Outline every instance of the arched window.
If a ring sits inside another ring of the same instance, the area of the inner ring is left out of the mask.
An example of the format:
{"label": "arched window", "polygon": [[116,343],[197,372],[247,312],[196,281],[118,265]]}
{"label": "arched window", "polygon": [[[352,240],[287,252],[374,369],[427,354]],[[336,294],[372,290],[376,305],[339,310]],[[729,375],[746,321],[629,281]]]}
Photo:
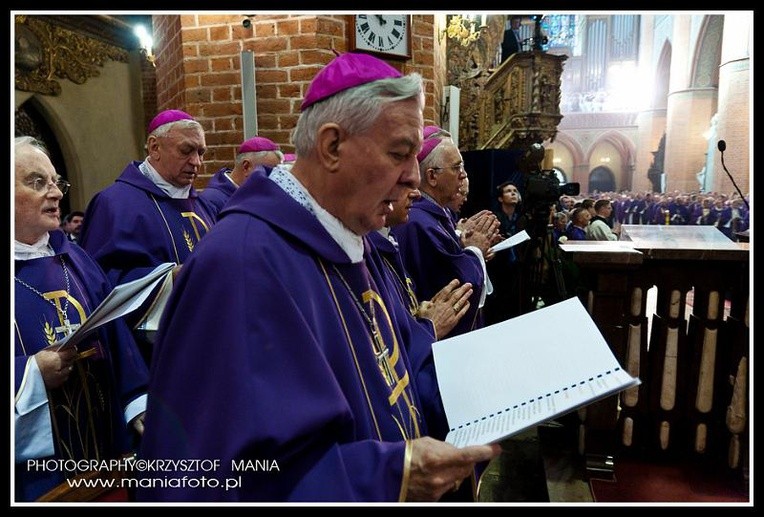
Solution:
{"label": "arched window", "polygon": [[615,181],[613,172],[608,167],[602,166],[598,166],[591,171],[589,178],[589,192],[592,193],[596,191],[601,192],[615,191]]}

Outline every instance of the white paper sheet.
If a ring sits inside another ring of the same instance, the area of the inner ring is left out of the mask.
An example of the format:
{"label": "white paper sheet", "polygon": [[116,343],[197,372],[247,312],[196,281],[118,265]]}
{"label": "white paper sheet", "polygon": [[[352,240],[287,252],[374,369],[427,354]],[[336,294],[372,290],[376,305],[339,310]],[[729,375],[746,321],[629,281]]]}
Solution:
{"label": "white paper sheet", "polygon": [[75,346],[88,334],[100,326],[120,317],[127,315],[141,306],[156,286],[170,274],[176,264],[167,262],[158,266],[149,274],[141,278],[116,286],[90,315],[73,333],[66,336],[49,347],[49,349],[59,350],[69,346]]}
{"label": "white paper sheet", "polygon": [[498,252],[510,248],[530,239],[530,238],[526,231],[522,230],[501,242],[492,247],[490,250],[494,252]]}
{"label": "white paper sheet", "polygon": [[433,353],[441,395],[451,431],[445,440],[459,447],[495,442],[641,382],[621,368],[603,337],[577,297],[567,300],[485,328],[433,343]]}

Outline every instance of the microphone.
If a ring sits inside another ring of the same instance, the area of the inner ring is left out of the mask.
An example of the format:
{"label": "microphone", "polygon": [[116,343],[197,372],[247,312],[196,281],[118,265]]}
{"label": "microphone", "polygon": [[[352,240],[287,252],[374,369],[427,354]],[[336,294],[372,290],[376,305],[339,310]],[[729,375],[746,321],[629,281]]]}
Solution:
{"label": "microphone", "polygon": [[726,143],[723,139],[718,141],[717,147],[720,152],[720,157],[722,166],[724,170],[733,184],[738,193],[748,209],[750,211],[750,207],[748,202],[743,195],[741,191],[737,185],[733,177],[726,167],[724,160],[724,152],[726,149]]}

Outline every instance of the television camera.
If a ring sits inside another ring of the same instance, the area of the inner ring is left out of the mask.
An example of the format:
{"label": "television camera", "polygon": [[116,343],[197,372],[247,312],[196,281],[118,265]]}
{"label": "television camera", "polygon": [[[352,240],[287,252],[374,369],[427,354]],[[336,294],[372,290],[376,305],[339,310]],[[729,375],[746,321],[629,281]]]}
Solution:
{"label": "television camera", "polygon": [[557,203],[560,197],[564,195],[578,196],[581,186],[577,183],[569,183],[561,184],[555,170],[551,169],[543,169],[539,167],[544,157],[545,151],[541,144],[532,144],[522,159],[520,166],[525,178],[523,192],[523,200],[526,211],[543,211],[548,217],[550,205]]}
{"label": "television camera", "polygon": [[[526,311],[533,310],[538,307],[541,300],[547,303],[566,299],[567,295],[560,265],[560,258],[551,237],[551,220],[552,208],[563,195],[577,196],[581,186],[577,183],[561,183],[555,170],[540,168],[546,151],[541,144],[532,144],[519,163],[519,167],[523,173],[523,187],[521,191],[523,198],[521,215],[517,227],[526,230],[530,238],[524,258],[527,300]],[[554,275],[555,289],[551,286],[549,275],[550,271]]]}

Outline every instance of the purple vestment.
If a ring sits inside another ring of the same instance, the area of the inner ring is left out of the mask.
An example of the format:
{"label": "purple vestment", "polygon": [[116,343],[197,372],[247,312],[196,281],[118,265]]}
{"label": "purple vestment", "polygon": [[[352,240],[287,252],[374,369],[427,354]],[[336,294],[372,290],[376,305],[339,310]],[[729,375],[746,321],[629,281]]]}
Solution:
{"label": "purple vestment", "polygon": [[[353,264],[316,218],[269,179],[254,175],[234,193],[213,228],[190,257],[179,274],[160,327],[152,365],[146,427],[140,453],[144,459],[218,459],[221,465],[214,470],[174,471],[165,473],[172,478],[203,476],[221,479],[221,488],[155,486],[137,490],[140,501],[397,501],[405,492],[404,459],[405,441],[426,433],[418,409],[419,402],[400,333],[397,315],[373,249],[366,245],[365,263]],[[361,314],[359,303],[369,317],[372,305],[386,351],[374,345],[367,319]],[[229,478],[229,491],[223,486]]]}
{"label": "purple vestment", "polygon": [[404,343],[415,378],[429,435],[444,441],[449,429],[439,390],[432,352],[432,343],[436,340],[434,327],[431,321],[423,318],[417,318],[415,314],[418,307],[417,299],[414,293],[414,286],[403,265],[399,250],[396,244],[378,232],[371,232],[368,236],[370,243],[375,247],[382,262],[380,269],[387,275],[389,290],[398,293],[397,304],[402,315],[399,320],[407,319],[410,325],[401,327]]}
{"label": "purple vestment", "polygon": [[[394,236],[386,237],[378,232],[372,232],[367,237],[372,244],[377,250],[383,262],[385,271],[390,277],[402,303],[408,310],[411,315],[416,315],[419,304],[418,300],[416,296],[413,282],[406,272],[402,260],[397,242],[393,242]],[[430,324],[431,333],[435,331]]]}
{"label": "purple vestment", "polygon": [[228,168],[222,168],[213,175],[204,189],[199,195],[199,200],[206,204],[207,208],[215,218],[230,197],[235,191],[237,187],[227,175],[232,170]]}
{"label": "purple vestment", "polygon": [[399,243],[404,264],[415,285],[418,300],[428,300],[453,279],[459,279],[461,283],[471,283],[473,288],[469,310],[447,336],[455,336],[480,327],[479,304],[485,278],[479,258],[471,252],[463,249],[454,231],[452,222],[445,210],[426,198],[416,199],[410,209],[408,222],[394,227],[392,231]]}
{"label": "purple vestment", "polygon": [[188,199],[172,199],[137,169],[141,162],[134,161],[129,164],[113,184],[95,195],[88,204],[81,232],[81,246],[100,264],[113,284],[117,285],[145,276],[161,263],[170,262],[182,264],[202,237],[206,234],[214,221],[205,204],[199,202],[197,194],[192,186]]}
{"label": "purple vestment", "polygon": [[[129,451],[130,441],[123,412],[125,406],[146,392],[148,373],[127,326],[120,318],[101,327],[77,345],[80,353],[95,348],[95,353],[87,358],[76,361],[69,379],[62,387],[48,390],[48,404],[53,416],[53,438],[55,455],[47,459],[111,459]],[[64,310],[70,325],[81,324],[113,288],[102,270],[84,250],[67,240],[64,232],[57,230],[50,233],[50,244],[55,252],[54,256],[15,262],[15,276],[44,295],[45,299],[18,281],[14,281],[15,293],[14,321],[15,347],[14,385],[17,396],[27,381],[24,376],[27,363],[31,356],[64,336],[64,319],[51,301]],[[64,474],[74,475],[80,473],[61,469],[29,471],[25,462],[16,463],[16,500],[30,502],[64,481]],[[17,439],[25,430],[16,427]],[[69,280],[69,295],[66,290],[66,276]]]}
{"label": "purple vestment", "polygon": [[[80,244],[100,265],[114,286],[145,276],[162,263],[171,262],[182,264],[214,223],[214,217],[205,203],[200,202],[193,186],[187,199],[172,199],[138,169],[140,162],[132,161],[113,184],[95,195],[88,204],[81,232]],[[144,305],[125,318],[132,329],[143,319],[154,299],[150,296]],[[151,344],[142,335],[135,333],[145,359],[150,364]]]}

